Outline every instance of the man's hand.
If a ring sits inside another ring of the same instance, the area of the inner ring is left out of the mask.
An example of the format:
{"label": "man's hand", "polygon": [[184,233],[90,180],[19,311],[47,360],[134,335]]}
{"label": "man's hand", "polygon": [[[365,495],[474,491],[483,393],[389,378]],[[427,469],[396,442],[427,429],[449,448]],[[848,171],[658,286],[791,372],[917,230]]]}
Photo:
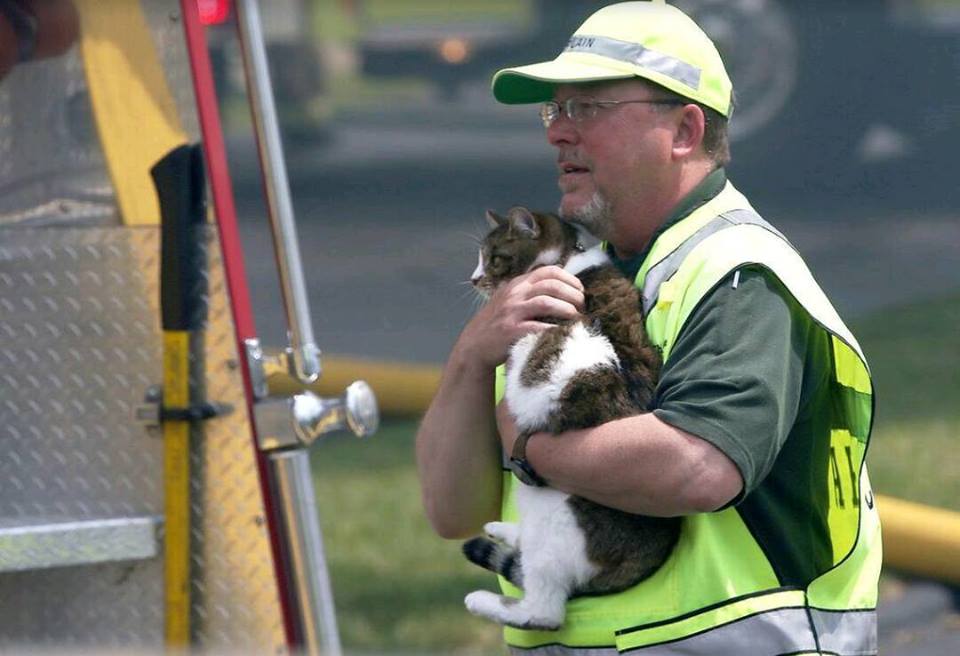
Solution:
{"label": "man's hand", "polygon": [[557,266],[546,266],[517,277],[496,290],[489,300],[466,326],[457,344],[465,357],[476,364],[492,369],[506,360],[511,345],[526,334],[543,331],[552,325],[541,320],[545,318],[562,319],[575,319],[584,306],[583,285],[577,277]]}

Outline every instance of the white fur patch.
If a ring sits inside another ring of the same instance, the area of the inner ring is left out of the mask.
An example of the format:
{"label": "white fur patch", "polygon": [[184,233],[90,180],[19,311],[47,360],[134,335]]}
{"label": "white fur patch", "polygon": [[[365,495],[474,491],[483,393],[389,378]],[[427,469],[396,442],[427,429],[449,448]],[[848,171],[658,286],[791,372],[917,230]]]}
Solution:
{"label": "white fur patch", "polygon": [[513,548],[517,548],[519,544],[519,525],[511,522],[493,521],[495,522],[489,522],[484,525],[484,530],[485,534],[492,538],[500,541]]}
{"label": "white fur patch", "polygon": [[471,275],[471,281],[476,281],[480,279],[484,276],[485,272],[483,264],[483,254],[481,249],[478,254],[478,264],[475,270]]}
{"label": "white fur patch", "polygon": [[532,270],[540,266],[544,266],[556,264],[559,262],[561,256],[561,252],[559,248],[549,248],[540,253],[528,270]]}
{"label": "white fur patch", "polygon": [[617,367],[619,361],[611,344],[604,335],[592,334],[582,323],[574,324],[548,380],[531,387],[525,386],[521,381],[521,373],[540,336],[536,334],[530,334],[520,339],[511,349],[507,370],[505,396],[520,430],[543,430],[551,413],[556,411],[557,402],[563,390],[572,378],[579,372],[596,367]]}
{"label": "white fur patch", "polygon": [[565,270],[575,275],[592,267],[605,265],[610,263],[610,258],[599,245],[580,253],[578,253],[570,257],[564,267]]}
{"label": "white fur patch", "polygon": [[521,600],[511,600],[487,591],[473,592],[466,597],[465,604],[469,611],[502,624],[524,628],[555,629],[563,625],[567,599],[574,590],[596,576],[600,569],[587,558],[586,540],[567,501],[568,495],[553,489],[524,486],[518,486],[517,502],[521,520],[519,527],[520,568],[523,573],[524,594]]}
{"label": "white fur patch", "polygon": [[596,575],[599,570],[587,557],[586,539],[567,500],[568,494],[546,487],[525,486],[518,486],[516,500],[520,519],[520,548],[522,556],[521,569],[524,574],[524,585],[529,595],[538,579],[548,579],[543,585],[546,591],[555,588],[562,589],[565,599],[578,586],[584,584]]}

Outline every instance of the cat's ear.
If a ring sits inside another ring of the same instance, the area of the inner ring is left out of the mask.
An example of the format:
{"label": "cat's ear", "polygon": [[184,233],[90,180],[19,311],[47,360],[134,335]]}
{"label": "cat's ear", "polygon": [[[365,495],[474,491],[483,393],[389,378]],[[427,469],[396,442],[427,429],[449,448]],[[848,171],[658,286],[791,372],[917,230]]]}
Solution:
{"label": "cat's ear", "polygon": [[521,206],[511,208],[508,212],[508,216],[510,223],[510,231],[526,238],[537,238],[540,232],[540,228],[534,216],[529,209]]}
{"label": "cat's ear", "polygon": [[489,227],[494,229],[506,223],[507,219],[497,214],[492,210],[486,210],[485,217]]}

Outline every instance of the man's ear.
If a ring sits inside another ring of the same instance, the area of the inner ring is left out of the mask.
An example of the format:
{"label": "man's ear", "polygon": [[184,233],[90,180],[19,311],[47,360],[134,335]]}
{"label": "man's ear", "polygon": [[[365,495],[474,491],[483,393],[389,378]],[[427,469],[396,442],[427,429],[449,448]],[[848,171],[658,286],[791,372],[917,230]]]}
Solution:
{"label": "man's ear", "polygon": [[697,152],[703,141],[706,120],[703,110],[695,104],[690,103],[682,107],[674,135],[673,146],[673,154],[675,158],[686,158]]}

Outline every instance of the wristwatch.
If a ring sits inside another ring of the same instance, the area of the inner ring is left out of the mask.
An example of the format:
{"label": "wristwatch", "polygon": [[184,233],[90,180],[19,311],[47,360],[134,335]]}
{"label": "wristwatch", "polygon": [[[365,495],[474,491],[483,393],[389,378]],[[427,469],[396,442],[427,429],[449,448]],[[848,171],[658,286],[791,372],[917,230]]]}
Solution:
{"label": "wristwatch", "polygon": [[526,445],[532,433],[527,432],[522,432],[515,441],[509,463],[510,469],[519,480],[526,485],[538,487],[543,487],[547,485],[546,481],[538,475],[530,463],[526,460]]}

